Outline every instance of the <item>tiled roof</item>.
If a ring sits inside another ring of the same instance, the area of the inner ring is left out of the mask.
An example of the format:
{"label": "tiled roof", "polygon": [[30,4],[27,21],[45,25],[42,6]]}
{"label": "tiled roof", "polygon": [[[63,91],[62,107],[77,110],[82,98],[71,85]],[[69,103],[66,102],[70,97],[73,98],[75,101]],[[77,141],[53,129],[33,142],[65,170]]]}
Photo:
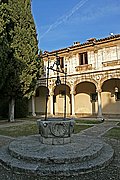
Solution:
{"label": "tiled roof", "polygon": [[94,44],[97,44],[95,45],[107,42],[114,40],[120,39],[120,34],[115,34],[117,35],[111,35],[107,37],[99,39],[92,38],[86,42],[81,44],[79,43],[75,45],[74,45],[64,48],[56,50],[50,52],[46,51],[44,52],[43,56],[49,55],[53,55],[59,52],[67,52],[68,51],[77,49],[83,47],[90,46]]}

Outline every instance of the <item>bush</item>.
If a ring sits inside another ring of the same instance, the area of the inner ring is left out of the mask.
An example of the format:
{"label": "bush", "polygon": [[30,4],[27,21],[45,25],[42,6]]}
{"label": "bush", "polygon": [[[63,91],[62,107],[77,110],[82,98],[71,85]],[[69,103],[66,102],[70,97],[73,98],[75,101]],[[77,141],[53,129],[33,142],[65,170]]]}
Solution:
{"label": "bush", "polygon": [[3,118],[7,118],[8,116],[9,106],[9,102],[7,98],[2,99],[4,98],[0,98],[0,116]]}
{"label": "bush", "polygon": [[26,98],[21,98],[23,99],[18,99],[16,100],[15,109],[15,118],[19,118],[26,117],[28,114],[28,99]]}
{"label": "bush", "polygon": [[[26,98],[20,98],[22,99],[17,99],[15,103],[15,118],[19,118],[26,117],[28,114],[28,99]],[[9,100],[6,98],[2,99],[4,98],[0,98],[0,117],[1,119],[6,118],[8,118],[9,106]]]}

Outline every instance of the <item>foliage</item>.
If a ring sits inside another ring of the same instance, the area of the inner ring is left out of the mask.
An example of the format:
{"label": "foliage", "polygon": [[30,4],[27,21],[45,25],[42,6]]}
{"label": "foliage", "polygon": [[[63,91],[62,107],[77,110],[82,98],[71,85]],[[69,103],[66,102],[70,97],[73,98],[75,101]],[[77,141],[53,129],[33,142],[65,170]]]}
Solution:
{"label": "foliage", "polygon": [[28,98],[24,97],[25,98],[20,98],[16,100],[15,107],[15,118],[21,118],[22,116],[22,118],[27,116],[28,114]]}
{"label": "foliage", "polygon": [[38,69],[37,73],[36,77],[37,75],[37,79],[39,79],[42,74],[43,76],[44,70],[44,64],[42,56],[42,50],[40,50],[39,53],[37,60],[37,69]]}
{"label": "foliage", "polygon": [[[28,114],[28,98],[24,97],[26,98],[20,98],[16,99],[15,106],[15,118],[17,118],[26,117]],[[0,115],[1,119],[6,118],[8,118],[9,101],[8,98],[0,98]]]}
{"label": "foliage", "polygon": [[[37,60],[38,58],[38,45],[36,31],[34,21],[31,12],[31,0],[0,0],[0,56],[0,95],[6,97],[10,100],[13,98],[15,99],[27,96],[28,98],[33,94],[37,79],[39,78],[42,72],[42,59]],[[38,68],[40,68],[39,72]]]}
{"label": "foliage", "polygon": [[0,21],[0,35],[2,35],[0,38],[0,64],[1,62],[0,71],[0,87],[1,93],[7,96],[11,97],[26,96],[30,96],[31,94],[34,90],[35,84],[36,84],[37,76],[39,76],[37,69],[38,63],[36,60],[38,55],[37,38],[36,31],[33,19],[31,12],[31,7],[30,0],[8,0],[8,3],[2,3],[0,6],[0,10],[2,18]]}
{"label": "foliage", "polygon": [[2,119],[5,118],[9,117],[8,116],[9,103],[7,98],[0,98],[0,115]]}
{"label": "foliage", "polygon": [[0,18],[1,16],[0,21],[0,89],[3,88],[4,88],[6,79],[7,79],[9,72],[9,59],[11,52],[10,44],[11,40],[10,36],[11,32],[12,24],[13,24],[10,16],[10,10],[8,5],[6,4],[8,3],[2,3],[2,1],[0,1]]}

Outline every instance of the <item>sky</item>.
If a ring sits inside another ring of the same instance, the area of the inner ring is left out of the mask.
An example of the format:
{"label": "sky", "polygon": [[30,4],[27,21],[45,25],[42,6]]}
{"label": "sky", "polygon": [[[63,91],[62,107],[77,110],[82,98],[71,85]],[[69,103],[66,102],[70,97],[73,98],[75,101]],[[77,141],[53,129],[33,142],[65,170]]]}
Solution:
{"label": "sky", "polygon": [[88,39],[93,38],[100,39],[108,36],[112,33],[116,34],[120,34],[120,0],[32,0],[32,12],[33,16],[36,26],[39,50],[40,49],[43,51],[51,51],[72,46],[74,42],[78,42],[83,43],[87,41]]}

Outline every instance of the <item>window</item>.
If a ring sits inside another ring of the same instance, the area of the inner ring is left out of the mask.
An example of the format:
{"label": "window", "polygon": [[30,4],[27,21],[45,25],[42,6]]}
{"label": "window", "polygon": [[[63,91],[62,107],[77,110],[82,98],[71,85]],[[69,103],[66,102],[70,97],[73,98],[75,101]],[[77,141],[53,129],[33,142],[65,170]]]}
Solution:
{"label": "window", "polygon": [[58,62],[59,60],[59,64],[61,69],[64,68],[64,57],[59,57]]}
{"label": "window", "polygon": [[88,61],[87,52],[83,52],[85,53],[80,53],[79,56],[79,65],[89,64],[88,63]]}
{"label": "window", "polygon": [[64,68],[64,58],[62,57],[60,57],[60,67],[63,68]]}

